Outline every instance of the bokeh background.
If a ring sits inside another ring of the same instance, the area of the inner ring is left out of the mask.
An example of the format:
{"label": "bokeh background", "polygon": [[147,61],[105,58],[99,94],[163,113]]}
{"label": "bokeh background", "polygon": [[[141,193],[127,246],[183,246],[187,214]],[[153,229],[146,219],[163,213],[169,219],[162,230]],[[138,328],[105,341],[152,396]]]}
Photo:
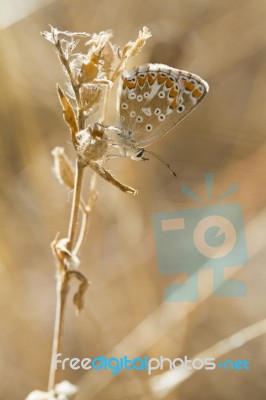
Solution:
{"label": "bokeh background", "polygon": [[[93,282],[87,294],[85,310],[77,317],[69,296],[64,343],[64,357],[129,356],[170,357],[195,356],[203,351],[211,358],[219,348],[219,361],[245,359],[250,362],[251,371],[200,371],[182,380],[179,375],[167,377],[163,391],[158,390],[159,375],[165,372],[154,373],[152,381],[144,372],[127,371],[114,376],[109,372],[86,372],[67,370],[59,376],[80,386],[79,399],[162,399],[170,400],[265,399],[266,385],[265,377],[266,369],[265,323],[266,277],[265,261],[266,135],[266,37],[265,33],[266,5],[265,0],[163,0],[79,0],[75,1],[65,0],[0,0],[0,85],[0,148],[1,212],[0,248],[1,252],[0,279],[1,319],[0,338],[0,400],[19,400],[35,389],[46,390],[49,370],[55,309],[55,269],[49,245],[57,233],[66,234],[70,208],[71,194],[58,184],[52,172],[52,148],[63,145],[70,157],[74,157],[55,91],[56,82],[63,84],[63,74],[53,47],[39,35],[50,24],[62,30],[96,32],[108,29],[114,29],[113,42],[122,45],[136,38],[139,30],[146,24],[153,34],[142,53],[134,61],[135,65],[150,62],[159,62],[196,73],[209,82],[210,92],[202,104],[165,138],[150,147],[165,159],[178,174],[177,180],[154,158],[145,163],[122,159],[113,160],[109,167],[117,177],[140,190],[137,197],[127,196],[105,181],[98,180],[99,195],[86,242],[81,255],[81,271]],[[206,200],[204,175],[207,171],[215,174],[213,195],[216,199],[235,181],[240,189],[225,200],[223,204],[240,203],[242,207],[249,261],[245,266],[235,266],[225,270],[225,276],[233,275],[247,285],[248,295],[242,298],[218,298],[212,295],[212,270],[199,273],[200,299],[197,303],[166,303],[163,297],[164,289],[179,277],[159,275],[155,251],[152,217],[154,213],[197,207],[197,203],[180,193],[184,183]],[[229,342],[229,348],[216,344],[240,331],[239,335]],[[115,120],[115,103],[109,111],[109,121]],[[87,170],[84,191],[88,192],[90,174]]]}

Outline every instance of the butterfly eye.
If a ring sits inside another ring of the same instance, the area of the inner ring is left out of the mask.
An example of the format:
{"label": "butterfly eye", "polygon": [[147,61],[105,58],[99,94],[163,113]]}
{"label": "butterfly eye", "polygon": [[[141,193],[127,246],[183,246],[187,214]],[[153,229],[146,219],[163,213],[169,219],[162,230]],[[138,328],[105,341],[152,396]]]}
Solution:
{"label": "butterfly eye", "polygon": [[123,103],[122,105],[122,109],[128,109],[128,104],[127,103]]}
{"label": "butterfly eye", "polygon": [[190,80],[191,84],[196,85],[197,82],[193,79]]}
{"label": "butterfly eye", "polygon": [[165,93],[162,91],[158,93],[158,96],[161,98],[165,98]]}
{"label": "butterfly eye", "polygon": [[143,120],[144,119],[140,116],[139,116],[135,119],[137,119],[137,122],[142,122]]}
{"label": "butterfly eye", "polygon": [[131,111],[130,113],[130,117],[134,118],[136,116],[136,112],[135,111]]}
{"label": "butterfly eye", "polygon": [[169,75],[169,79],[173,82],[175,82],[175,81],[174,77],[170,76]]}
{"label": "butterfly eye", "polygon": [[146,100],[149,96],[149,93],[147,92],[146,91],[143,95]]}
{"label": "butterfly eye", "polygon": [[158,118],[160,121],[164,121],[165,120],[165,116],[166,115],[162,114],[158,116]]}
{"label": "butterfly eye", "polygon": [[142,95],[138,95],[137,97],[137,101],[140,102],[143,100],[143,96]]}
{"label": "butterfly eye", "polygon": [[152,125],[151,124],[147,124],[146,127],[146,131],[151,131],[152,129]]}
{"label": "butterfly eye", "polygon": [[154,112],[157,116],[158,115],[161,113],[161,109],[160,108],[156,108]]}

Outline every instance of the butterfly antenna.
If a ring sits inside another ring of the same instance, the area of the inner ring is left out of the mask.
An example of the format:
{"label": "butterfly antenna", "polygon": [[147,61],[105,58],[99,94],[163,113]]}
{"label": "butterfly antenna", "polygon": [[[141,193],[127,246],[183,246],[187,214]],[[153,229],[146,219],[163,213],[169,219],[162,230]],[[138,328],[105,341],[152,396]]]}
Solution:
{"label": "butterfly antenna", "polygon": [[160,156],[156,153],[152,151],[148,150],[145,149],[144,151],[149,154],[150,154],[159,160],[164,166],[170,170],[172,174],[176,177],[178,175],[171,169],[170,165],[160,158]]}

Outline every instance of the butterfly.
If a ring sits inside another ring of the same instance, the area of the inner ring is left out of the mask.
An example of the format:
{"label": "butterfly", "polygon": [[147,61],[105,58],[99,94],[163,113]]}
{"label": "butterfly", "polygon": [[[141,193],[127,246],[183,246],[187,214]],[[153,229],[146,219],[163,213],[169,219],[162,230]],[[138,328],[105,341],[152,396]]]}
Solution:
{"label": "butterfly", "polygon": [[119,117],[119,127],[117,135],[121,154],[130,157],[135,160],[145,159],[143,155],[145,148],[164,136],[195,108],[196,108],[208,92],[209,88],[208,84],[201,78],[197,75],[161,64],[146,64],[123,74],[121,83],[118,93],[117,109]]}

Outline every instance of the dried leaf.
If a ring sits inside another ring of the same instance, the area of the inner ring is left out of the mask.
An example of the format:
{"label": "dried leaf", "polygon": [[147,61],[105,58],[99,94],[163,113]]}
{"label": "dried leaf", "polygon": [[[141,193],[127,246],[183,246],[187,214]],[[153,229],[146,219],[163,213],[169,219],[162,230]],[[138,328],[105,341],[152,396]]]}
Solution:
{"label": "dried leaf", "polygon": [[126,63],[125,61],[120,61],[120,62],[113,75],[111,79],[112,79],[113,82],[117,79],[123,70],[125,69]]}
{"label": "dried leaf", "polygon": [[59,85],[57,83],[57,90],[60,103],[62,105],[65,121],[69,124],[70,128],[77,132],[77,127],[75,115],[73,108],[68,99]]}
{"label": "dried leaf", "polygon": [[54,157],[54,169],[55,175],[60,183],[71,189],[75,188],[74,187],[74,168],[71,162],[65,153],[65,152],[64,148],[60,147],[56,147],[52,150],[52,154]]}
{"label": "dried leaf", "polygon": [[101,53],[101,55],[103,62],[102,70],[107,74],[107,78],[108,77],[111,70],[112,65],[114,61],[115,56],[115,52],[112,44],[108,41],[105,45]]}
{"label": "dried leaf", "polygon": [[78,313],[83,309],[84,305],[84,295],[88,287],[88,282],[84,283],[81,283],[79,287],[78,292],[74,295],[73,300],[74,303],[76,307]]}
{"label": "dried leaf", "polygon": [[143,31],[139,31],[139,35],[135,42],[129,41],[125,46],[122,52],[122,59],[127,58],[127,59],[136,55],[141,51],[145,44],[147,39],[151,37],[151,33],[148,28],[144,26],[142,30]]}
{"label": "dried leaf", "polygon": [[64,118],[66,122],[69,126],[71,131],[73,144],[77,143],[76,142],[76,133],[78,132],[78,128],[74,111],[71,104],[60,87],[61,86],[57,85],[58,96],[63,109],[63,112]]}
{"label": "dried leaf", "polygon": [[57,33],[57,35],[61,35],[66,36],[71,38],[78,37],[91,37],[92,35],[86,32],[73,32],[65,31],[61,31],[55,28],[53,28],[50,24],[51,29]]}
{"label": "dried leaf", "polygon": [[91,161],[88,165],[97,173],[104,179],[112,184],[117,187],[124,192],[127,193],[135,195],[137,194],[137,190],[136,190],[133,188],[124,184],[119,181],[108,171],[99,164],[95,162]]}
{"label": "dried leaf", "polygon": [[78,82],[81,83],[79,84],[92,82],[97,78],[99,69],[98,70],[99,60],[99,56],[93,54],[88,61],[88,62],[82,64],[81,69],[81,70],[78,77]]}
{"label": "dried leaf", "polygon": [[62,239],[53,241],[51,245],[56,255],[56,256],[65,267],[69,270],[73,270],[79,267],[80,261],[78,257],[74,254],[72,254],[69,250],[69,239],[67,238],[62,238]]}
{"label": "dried leaf", "polygon": [[66,60],[69,60],[70,57],[74,49],[75,49],[79,42],[79,40],[74,40],[72,37],[71,40],[67,39],[62,39],[60,40],[61,46],[62,51]]}
{"label": "dried leaf", "polygon": [[54,36],[51,32],[45,31],[43,32],[41,32],[41,34],[46,40],[55,45],[57,43]]}
{"label": "dried leaf", "polygon": [[80,97],[82,106],[84,111],[88,111],[87,110],[92,108],[92,107],[100,102],[102,91],[99,87],[98,85],[90,84],[83,84],[80,90]]}
{"label": "dried leaf", "polygon": [[46,31],[42,32],[41,33],[42,36],[51,43],[55,45],[57,45],[59,39],[58,36],[58,30],[50,25],[51,32]]}
{"label": "dried leaf", "polygon": [[139,35],[135,42],[130,41],[126,44],[122,50],[119,47],[117,50],[117,55],[120,60],[120,61],[111,79],[113,82],[120,76],[121,72],[125,69],[127,60],[132,57],[136,55],[141,51],[145,44],[147,39],[151,37],[151,34],[147,27],[143,27],[143,31],[139,31]]}
{"label": "dried leaf", "polygon": [[52,245],[56,251],[57,255],[59,255],[59,259],[62,261],[66,256],[70,258],[71,254],[69,250],[68,251],[69,240],[68,238],[64,238],[60,239],[56,238],[54,242],[52,242]]}
{"label": "dried leaf", "polygon": [[68,277],[74,277],[80,281],[80,284],[78,290],[75,294],[73,298],[73,302],[76,307],[78,313],[83,309],[84,303],[84,295],[90,284],[90,283],[87,279],[81,272],[69,270],[67,273],[68,275]]}
{"label": "dried leaf", "polygon": [[122,52],[120,47],[118,46],[116,50],[116,54],[117,56],[121,61],[122,58]]}
{"label": "dried leaf", "polygon": [[112,38],[113,34],[111,30],[105,30],[107,31],[103,31],[98,34],[95,33],[91,35],[91,39],[84,44],[88,46],[88,54],[95,54],[99,55],[107,42]]}

